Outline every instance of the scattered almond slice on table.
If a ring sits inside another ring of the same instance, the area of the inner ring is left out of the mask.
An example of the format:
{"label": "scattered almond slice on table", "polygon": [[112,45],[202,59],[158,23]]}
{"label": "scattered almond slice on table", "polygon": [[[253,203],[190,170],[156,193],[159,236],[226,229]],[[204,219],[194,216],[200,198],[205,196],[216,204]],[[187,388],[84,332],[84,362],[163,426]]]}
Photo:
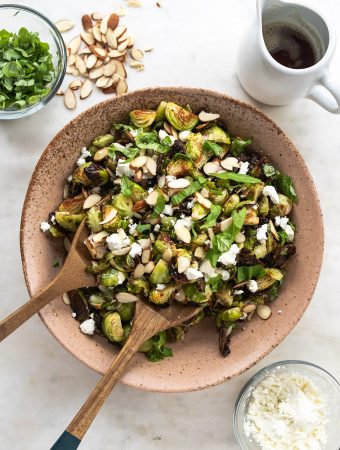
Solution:
{"label": "scattered almond slice on table", "polygon": [[[67,66],[66,73],[77,78],[69,83],[65,91],[58,91],[58,95],[64,97],[64,104],[69,109],[75,109],[77,105],[76,91],[79,90],[79,99],[85,99],[92,93],[94,83],[104,94],[124,95],[129,89],[126,80],[127,76],[125,64],[138,71],[144,70],[144,53],[152,51],[151,47],[143,49],[135,47],[135,39],[130,33],[126,25],[120,22],[120,17],[125,15],[124,7],[119,7],[115,13],[105,14],[94,12],[82,16],[81,21],[83,30],[66,44],[67,50]],[[63,19],[55,23],[60,32],[65,32],[74,27],[74,21]],[[126,5],[134,7],[143,6],[139,0],[128,0]]]}

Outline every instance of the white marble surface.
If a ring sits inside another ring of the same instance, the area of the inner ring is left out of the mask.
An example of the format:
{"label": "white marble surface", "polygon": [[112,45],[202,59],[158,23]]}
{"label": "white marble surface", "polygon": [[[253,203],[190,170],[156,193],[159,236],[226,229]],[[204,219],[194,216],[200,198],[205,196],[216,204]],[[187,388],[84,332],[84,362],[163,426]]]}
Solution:
{"label": "white marble surface", "polygon": [[[232,411],[237,394],[248,378],[266,364],[283,359],[304,359],[323,366],[340,379],[339,332],[340,305],[337,285],[340,275],[339,257],[340,135],[339,116],[329,114],[308,100],[301,100],[292,105],[283,107],[258,106],[277,122],[296,144],[309,165],[318,189],[324,214],[326,238],[325,258],[319,284],[312,302],[303,319],[285,341],[254,368],[236,379],[206,391],[175,395],[141,392],[118,385],[81,444],[84,450],[139,449],[184,450],[197,447],[203,450],[238,449],[232,430]],[[138,9],[127,8],[126,21],[141,47],[152,46],[156,49],[145,58],[146,69],[145,73],[129,72],[129,89],[158,85],[181,85],[211,88],[245,100],[249,100],[238,84],[234,74],[235,51],[246,24],[255,13],[255,0],[209,0],[163,0],[162,8],[157,8],[154,0],[144,0],[145,7]],[[34,317],[1,345],[0,396],[0,449],[37,450],[49,448],[99,380],[99,376],[77,361],[60,346],[47,331],[38,318]],[[18,238],[21,209],[29,178],[39,156],[54,134],[77,113],[103,98],[93,95],[79,106],[77,112],[65,111],[60,98],[56,98],[42,111],[24,120],[0,123],[0,190],[2,197],[0,220],[0,244],[2,259],[0,283],[0,317],[4,317],[26,300],[27,294],[22,274]],[[41,0],[31,0],[22,2],[40,10],[52,19],[67,18],[77,21],[81,14],[108,8],[108,2],[97,2],[93,0],[48,2]],[[321,6],[337,24],[340,19],[339,0],[309,1],[310,5]],[[340,51],[338,47],[332,66],[333,72],[340,72]]]}

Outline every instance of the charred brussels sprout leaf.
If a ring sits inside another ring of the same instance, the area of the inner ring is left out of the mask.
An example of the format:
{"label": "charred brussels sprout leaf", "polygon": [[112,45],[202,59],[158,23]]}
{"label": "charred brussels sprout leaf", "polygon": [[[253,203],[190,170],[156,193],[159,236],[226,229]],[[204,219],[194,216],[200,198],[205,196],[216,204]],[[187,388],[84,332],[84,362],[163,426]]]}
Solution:
{"label": "charred brussels sprout leaf", "polygon": [[55,219],[57,223],[58,224],[63,228],[68,231],[75,232],[78,228],[80,224],[85,217],[85,213],[73,214],[66,212],[61,212],[57,211],[55,214]]}
{"label": "charred brussels sprout leaf", "polygon": [[132,122],[137,128],[147,128],[151,126],[154,121],[156,117],[156,112],[152,110],[132,110],[129,115]]}
{"label": "charred brussels sprout leaf", "polygon": [[109,175],[106,169],[103,168],[97,164],[93,163],[90,163],[85,165],[84,170],[86,177],[90,180],[90,184],[94,186],[98,186],[105,185],[109,180]]}
{"label": "charred brussels sprout leaf", "polygon": [[167,102],[163,101],[161,101],[156,111],[155,123],[156,122],[160,122],[165,120],[165,110],[167,106]]}
{"label": "charred brussels sprout leaf", "polygon": [[165,111],[165,116],[168,121],[175,129],[179,131],[190,130],[198,123],[198,116],[176,104],[171,102],[168,102]]}
{"label": "charred brussels sprout leaf", "polygon": [[190,175],[193,172],[194,168],[192,161],[188,158],[185,157],[181,155],[182,156],[176,157],[170,161],[166,168],[166,173],[173,176],[178,177],[182,177]]}
{"label": "charred brussels sprout leaf", "polygon": [[114,142],[114,136],[110,134],[105,134],[107,135],[100,136],[95,139],[94,138],[93,144],[95,147],[102,148],[109,146],[110,144]]}
{"label": "charred brussels sprout leaf", "polygon": [[117,312],[107,313],[102,322],[102,330],[104,334],[110,341],[115,342],[121,342],[124,338],[124,332],[120,316]]}
{"label": "charred brussels sprout leaf", "polygon": [[74,214],[81,213],[83,209],[83,205],[85,198],[86,197],[82,194],[78,194],[80,195],[77,195],[72,198],[67,198],[59,205],[58,210],[62,212],[68,212]]}

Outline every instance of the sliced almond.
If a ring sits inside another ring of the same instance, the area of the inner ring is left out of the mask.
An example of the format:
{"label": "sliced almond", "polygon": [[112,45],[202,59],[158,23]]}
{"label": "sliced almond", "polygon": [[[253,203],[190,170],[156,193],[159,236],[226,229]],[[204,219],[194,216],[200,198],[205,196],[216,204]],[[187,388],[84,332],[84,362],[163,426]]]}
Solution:
{"label": "sliced almond", "polygon": [[56,22],[55,21],[55,25],[60,32],[65,32],[69,30],[74,27],[74,22],[70,20],[60,20]]}
{"label": "sliced almond", "polygon": [[221,167],[219,165],[212,162],[208,162],[203,166],[203,170],[207,175],[221,171]]}
{"label": "sliced almond", "polygon": [[174,189],[183,189],[189,186],[190,184],[189,180],[188,180],[184,178],[178,178],[174,180],[172,180],[168,183],[168,187]]}
{"label": "sliced almond", "polygon": [[129,253],[131,249],[131,246],[127,246],[129,247],[120,248],[122,249],[113,250],[112,253],[115,256],[121,256],[125,255]]}
{"label": "sliced almond", "polygon": [[116,61],[116,73],[120,76],[124,78],[128,77],[127,76],[126,70],[125,69],[122,63],[118,61]]}
{"label": "sliced almond", "polygon": [[114,31],[114,34],[117,39],[121,36],[126,32],[127,28],[125,25],[119,25],[119,27],[118,25]]}
{"label": "sliced almond", "polygon": [[147,160],[145,166],[150,173],[151,175],[155,176],[157,173],[157,165],[156,161],[151,158],[152,157],[147,157]]}
{"label": "sliced almond", "polygon": [[106,87],[106,85],[109,79],[108,77],[103,76],[99,78],[96,81],[96,85],[99,89],[100,88]]}
{"label": "sliced almond", "polygon": [[240,232],[236,235],[235,240],[236,243],[241,243],[245,242],[246,238],[244,234]]}
{"label": "sliced almond", "polygon": [[158,180],[158,185],[161,189],[165,186],[166,182],[166,178],[165,175],[161,175]]}
{"label": "sliced almond", "polygon": [[144,55],[143,51],[139,49],[135,48],[132,48],[130,52],[132,58],[137,61],[141,61],[143,59]]}
{"label": "sliced almond", "polygon": [[65,93],[64,98],[64,103],[66,107],[67,108],[71,110],[75,109],[76,105],[76,98],[74,93],[72,89],[68,88]]}
{"label": "sliced almond", "polygon": [[81,21],[82,21],[82,25],[86,33],[89,29],[93,28],[92,27],[92,17],[91,19],[90,15],[86,14],[87,15],[83,15]]}
{"label": "sliced almond", "polygon": [[119,35],[118,42],[120,43],[126,40],[130,41],[129,40],[129,36],[130,37],[128,30],[126,30],[120,37]]}
{"label": "sliced almond", "polygon": [[155,190],[154,190],[146,197],[145,202],[150,206],[155,206],[157,202],[158,196],[159,195],[157,191]]}
{"label": "sliced almond", "polygon": [[144,51],[145,52],[152,52],[153,50],[153,48],[151,47],[147,47],[149,48],[145,48]]}
{"label": "sliced almond", "polygon": [[112,29],[114,31],[117,27],[119,23],[119,16],[117,14],[113,13],[114,14],[111,14],[108,20],[107,24],[108,28]]}
{"label": "sliced almond", "polygon": [[93,45],[95,43],[95,39],[92,33],[86,32],[81,32],[80,35],[82,40],[88,45]]}
{"label": "sliced almond", "polygon": [[116,69],[116,62],[114,61],[110,61],[109,63],[105,65],[103,70],[103,74],[108,77],[113,75],[115,73]]}
{"label": "sliced almond", "polygon": [[70,299],[68,293],[63,293],[62,297],[64,304],[69,305],[70,305]]}
{"label": "sliced almond", "polygon": [[130,293],[124,292],[120,292],[116,294],[116,300],[117,300],[122,303],[127,303],[136,302],[138,299],[139,298],[135,295]]}
{"label": "sliced almond", "polygon": [[205,254],[205,251],[203,247],[197,247],[194,252],[194,256],[197,258],[201,259],[204,258]]}
{"label": "sliced almond", "polygon": [[94,26],[92,30],[93,35],[96,41],[98,42],[102,42],[102,35],[98,26]]}
{"label": "sliced almond", "polygon": [[84,99],[88,97],[91,94],[92,90],[92,86],[93,84],[91,80],[87,78],[81,87],[80,92],[80,99]]}
{"label": "sliced almond", "polygon": [[63,96],[64,94],[64,93],[60,88],[56,93],[57,96]]}
{"label": "sliced almond", "polygon": [[117,50],[121,52],[125,50],[126,50],[126,49],[128,45],[128,39],[127,39],[122,42],[118,44]]}
{"label": "sliced almond", "polygon": [[103,14],[99,12],[95,12],[91,14],[92,19],[98,21],[102,20],[103,18]]}
{"label": "sliced almond", "polygon": [[137,156],[132,162],[131,160],[130,166],[131,168],[136,169],[142,167],[146,164],[147,160],[147,157],[145,156]]}
{"label": "sliced almond", "polygon": [[190,262],[191,264],[190,258],[183,256],[179,256],[177,259],[177,269],[178,273],[184,273],[190,266]]}
{"label": "sliced almond", "polygon": [[106,77],[107,81],[105,85],[105,86],[102,87],[105,88],[105,89],[110,87],[113,86],[114,82],[114,80],[112,78]]}
{"label": "sliced almond", "polygon": [[178,239],[184,242],[185,243],[190,243],[191,241],[191,235],[189,229],[185,227],[185,226],[181,224],[177,225],[175,223],[175,233]]}
{"label": "sliced almond", "polygon": [[70,66],[74,64],[75,64],[76,59],[76,55],[72,54],[70,54],[67,58],[67,64]]}
{"label": "sliced almond", "polygon": [[83,209],[88,209],[95,205],[96,204],[101,200],[101,196],[98,194],[90,194],[86,199],[83,204]]}
{"label": "sliced almond", "polygon": [[261,319],[266,320],[271,316],[271,311],[270,307],[264,304],[259,304],[261,305],[257,305],[256,310],[257,315],[258,315]]}
{"label": "sliced almond", "polygon": [[112,94],[116,92],[116,88],[114,85],[106,88],[103,88],[102,91],[104,94]]}
{"label": "sliced almond", "polygon": [[99,161],[103,160],[108,154],[108,147],[105,147],[97,151],[94,155],[93,159],[98,162]]}
{"label": "sliced almond", "polygon": [[138,242],[140,246],[141,246],[143,250],[150,247],[151,246],[151,242],[149,238],[145,239],[139,239]]}
{"label": "sliced almond", "polygon": [[76,55],[78,52],[80,47],[81,41],[81,37],[79,36],[77,36],[70,41],[68,45],[68,49],[70,53],[71,54]]}
{"label": "sliced almond", "polygon": [[94,54],[90,54],[87,59],[86,63],[86,67],[89,69],[93,68],[97,61],[97,56]]}
{"label": "sliced almond", "polygon": [[220,222],[220,228],[221,232],[222,232],[229,228],[231,225],[233,221],[233,218],[231,217],[228,218]]}
{"label": "sliced almond", "polygon": [[107,44],[108,44],[110,48],[115,49],[117,48],[117,39],[115,35],[114,34],[113,30],[110,28],[109,27],[105,35]]}
{"label": "sliced almond", "polygon": [[141,256],[141,260],[143,264],[147,264],[150,260],[151,256],[151,252],[150,248],[146,248],[148,249],[144,249]]}
{"label": "sliced almond", "polygon": [[232,168],[237,168],[239,167],[239,163],[236,157],[228,157],[226,158],[220,162],[221,166],[225,169],[231,171],[234,169]]}
{"label": "sliced almond", "polygon": [[107,50],[98,46],[92,45],[89,46],[89,47],[92,53],[93,53],[99,58],[103,60],[108,56]]}
{"label": "sliced almond", "polygon": [[69,84],[69,88],[73,90],[76,90],[80,88],[82,84],[82,81],[78,79],[74,80]]}
{"label": "sliced almond", "polygon": [[95,65],[94,64],[94,68],[95,68],[99,67],[103,65],[103,61],[101,59],[97,59],[97,61]]}
{"label": "sliced almond", "polygon": [[113,50],[111,50],[108,54],[109,57],[112,58],[117,58],[126,54],[126,51],[119,51],[115,49]]}
{"label": "sliced almond", "polygon": [[145,272],[145,268],[143,264],[139,263],[136,267],[134,271],[134,277],[135,279],[139,279],[139,278],[143,277],[143,276]]}
{"label": "sliced almond", "polygon": [[242,308],[242,311],[248,314],[249,313],[250,313],[256,310],[256,304],[248,304]]}
{"label": "sliced almond", "polygon": [[80,49],[78,53],[78,55],[84,55],[82,54],[86,55],[91,54],[91,52],[89,48],[87,47],[83,47],[85,48]]}
{"label": "sliced almond", "polygon": [[93,238],[93,242],[98,243],[102,243],[106,241],[106,237],[110,234],[106,231],[104,230],[102,231],[97,233],[93,235],[92,240]]}
{"label": "sliced almond", "polygon": [[116,87],[116,92],[117,96],[119,96],[123,95],[127,92],[128,88],[128,86],[125,80],[123,79],[121,79],[118,83]]}
{"label": "sliced almond", "polygon": [[107,30],[108,26],[108,22],[110,18],[111,14],[109,14],[105,16],[104,17],[101,22],[100,27],[100,32],[103,34],[105,34]]}
{"label": "sliced almond", "polygon": [[89,78],[93,80],[93,79],[97,79],[103,76],[103,68],[101,65],[100,67],[96,67],[90,70],[89,73]]}
{"label": "sliced almond", "polygon": [[210,209],[212,205],[211,201],[208,199],[204,197],[198,192],[196,192],[195,195],[196,198],[199,203],[205,208]]}
{"label": "sliced almond", "polygon": [[204,122],[208,122],[217,120],[220,116],[219,114],[208,113],[204,111],[201,111],[198,116],[200,121]]}
{"label": "sliced almond", "polygon": [[172,259],[173,253],[170,247],[168,247],[163,253],[162,255],[162,259],[166,261],[167,262],[168,262]]}
{"label": "sliced almond", "polygon": [[102,222],[99,223],[102,224],[102,225],[108,223],[115,218],[117,214],[117,210],[116,209],[112,209]]}
{"label": "sliced almond", "polygon": [[84,61],[80,56],[76,55],[76,59],[75,64],[76,68],[78,69],[80,74],[85,74],[87,71],[86,66]]}
{"label": "sliced almond", "polygon": [[145,67],[143,63],[138,61],[137,61],[134,60],[130,62],[129,65],[131,67],[138,70],[139,71],[143,71]]}
{"label": "sliced almond", "polygon": [[141,7],[142,5],[140,1],[138,0],[128,0],[128,2],[127,3],[129,7]]}

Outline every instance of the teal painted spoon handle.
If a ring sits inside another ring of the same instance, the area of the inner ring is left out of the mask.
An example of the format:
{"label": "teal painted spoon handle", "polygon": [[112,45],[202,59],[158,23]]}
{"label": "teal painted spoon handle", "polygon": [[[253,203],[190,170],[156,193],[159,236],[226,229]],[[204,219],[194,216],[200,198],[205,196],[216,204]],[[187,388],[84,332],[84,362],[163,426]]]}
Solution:
{"label": "teal painted spoon handle", "polygon": [[81,442],[82,441],[65,430],[63,433],[53,446],[52,445],[51,450],[76,450]]}

